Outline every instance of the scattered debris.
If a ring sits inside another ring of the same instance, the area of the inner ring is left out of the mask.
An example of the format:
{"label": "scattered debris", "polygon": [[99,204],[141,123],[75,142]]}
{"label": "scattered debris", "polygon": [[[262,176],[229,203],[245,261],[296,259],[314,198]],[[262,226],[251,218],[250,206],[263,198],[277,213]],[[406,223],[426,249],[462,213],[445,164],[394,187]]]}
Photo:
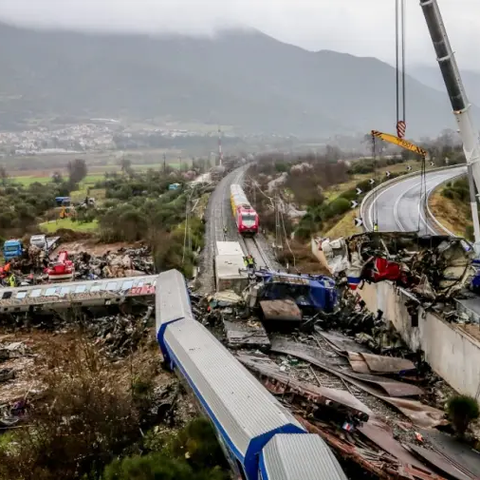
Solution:
{"label": "scattered debris", "polygon": [[155,273],[154,265],[149,247],[133,248],[122,248],[114,252],[107,251],[106,253],[100,256],[95,256],[86,252],[82,252],[74,255],[75,275],[75,279],[84,279],[91,280],[101,278],[109,278],[128,277]]}
{"label": "scattered debris", "polygon": [[388,233],[370,232],[336,240],[323,240],[320,247],[320,259],[333,275],[343,279],[355,290],[362,281],[375,283],[386,280],[390,280],[412,292],[421,300],[432,303],[449,300],[466,286],[474,273],[472,263],[474,252],[470,245],[461,238],[445,236],[433,236],[423,237],[413,233]]}
{"label": "scattered debris", "polygon": [[265,320],[271,322],[302,322],[302,313],[300,309],[293,300],[285,299],[287,300],[268,300],[260,301],[260,306]]}
{"label": "scattered debris", "polygon": [[260,350],[267,349],[270,345],[270,341],[266,332],[261,322],[250,320],[246,322],[244,321],[232,321],[224,320],[223,322],[228,346],[232,348],[246,347],[262,349]]}

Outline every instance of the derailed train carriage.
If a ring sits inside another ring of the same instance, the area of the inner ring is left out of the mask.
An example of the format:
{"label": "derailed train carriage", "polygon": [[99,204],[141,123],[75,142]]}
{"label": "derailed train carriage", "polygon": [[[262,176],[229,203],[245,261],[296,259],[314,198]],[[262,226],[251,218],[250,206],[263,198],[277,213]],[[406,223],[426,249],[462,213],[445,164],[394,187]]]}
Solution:
{"label": "derailed train carriage", "polygon": [[159,275],[157,282],[156,313],[157,338],[166,363],[184,378],[195,394],[201,406],[214,425],[221,445],[233,469],[241,480],[346,480],[346,476],[330,450],[319,436],[308,434],[292,414],[275,399],[235,358],[207,329],[193,318],[188,293],[183,275],[174,269]]}
{"label": "derailed train carriage", "polygon": [[258,232],[259,224],[259,218],[257,213],[251,205],[242,188],[239,184],[232,184],[230,187],[230,200],[233,214],[238,231],[242,236],[253,236]]}

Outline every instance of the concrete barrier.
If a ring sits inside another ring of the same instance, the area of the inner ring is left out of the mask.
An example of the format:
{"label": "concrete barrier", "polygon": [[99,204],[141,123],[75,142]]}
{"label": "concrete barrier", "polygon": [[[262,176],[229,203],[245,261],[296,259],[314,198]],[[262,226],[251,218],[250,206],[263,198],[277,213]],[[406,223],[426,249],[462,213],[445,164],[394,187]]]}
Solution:
{"label": "concrete barrier", "polygon": [[381,282],[377,284],[365,284],[358,292],[370,311],[382,310],[385,320],[391,322],[406,343],[413,351],[422,350],[428,363],[434,371],[459,393],[474,396],[480,404],[480,341],[466,333],[457,325],[448,323],[437,315],[431,312],[427,312],[419,305],[418,326],[413,326],[411,317],[405,305],[408,300],[418,301],[413,295],[389,282]]}

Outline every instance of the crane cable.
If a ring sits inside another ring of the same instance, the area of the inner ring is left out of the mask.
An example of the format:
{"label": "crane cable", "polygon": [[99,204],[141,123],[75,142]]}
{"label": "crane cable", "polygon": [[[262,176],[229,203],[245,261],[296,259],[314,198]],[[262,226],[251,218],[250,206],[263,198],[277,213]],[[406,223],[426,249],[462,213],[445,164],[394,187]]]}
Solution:
{"label": "crane cable", "polygon": [[378,211],[377,192],[377,188],[375,184],[377,177],[377,164],[376,153],[377,155],[376,138],[372,132],[371,137],[372,148],[373,168],[374,169],[373,176],[373,198],[372,202],[373,208],[373,230],[374,232],[378,231]]}
{"label": "crane cable", "polygon": [[[404,139],[406,131],[406,54],[406,49],[405,44],[406,32],[405,21],[406,17],[405,12],[405,0],[395,0],[395,33],[396,37],[395,41],[396,53],[396,120],[397,138]],[[418,214],[418,232],[420,232],[420,228],[422,221],[421,209],[425,210],[427,201],[426,180],[426,160],[425,155],[422,155],[420,193],[420,203],[422,204]]]}

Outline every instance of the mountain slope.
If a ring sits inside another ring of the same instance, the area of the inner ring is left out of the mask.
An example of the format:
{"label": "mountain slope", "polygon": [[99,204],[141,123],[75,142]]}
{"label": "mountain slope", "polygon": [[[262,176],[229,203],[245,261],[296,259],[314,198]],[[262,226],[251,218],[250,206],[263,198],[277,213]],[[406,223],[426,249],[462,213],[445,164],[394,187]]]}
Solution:
{"label": "mountain slope", "polygon": [[[432,66],[418,65],[411,68],[411,75],[421,82],[430,87],[438,90],[446,94],[446,88],[438,66],[430,67]],[[480,73],[469,70],[462,70],[461,73],[467,95],[470,101],[477,105],[480,105]]]}
{"label": "mountain slope", "polygon": [[[176,36],[104,35],[26,30],[0,24],[0,87],[0,126],[8,127],[27,119],[58,115],[83,116],[120,116],[133,119],[170,118],[177,120],[231,124],[244,131],[288,133],[321,136],[334,133],[368,132],[372,128],[392,131],[394,127],[394,69],[374,58],[361,58],[329,51],[311,52],[280,42],[257,31],[237,31],[225,32],[214,38],[195,38]],[[408,77],[408,134],[412,137],[435,133],[453,124],[446,96]]]}

